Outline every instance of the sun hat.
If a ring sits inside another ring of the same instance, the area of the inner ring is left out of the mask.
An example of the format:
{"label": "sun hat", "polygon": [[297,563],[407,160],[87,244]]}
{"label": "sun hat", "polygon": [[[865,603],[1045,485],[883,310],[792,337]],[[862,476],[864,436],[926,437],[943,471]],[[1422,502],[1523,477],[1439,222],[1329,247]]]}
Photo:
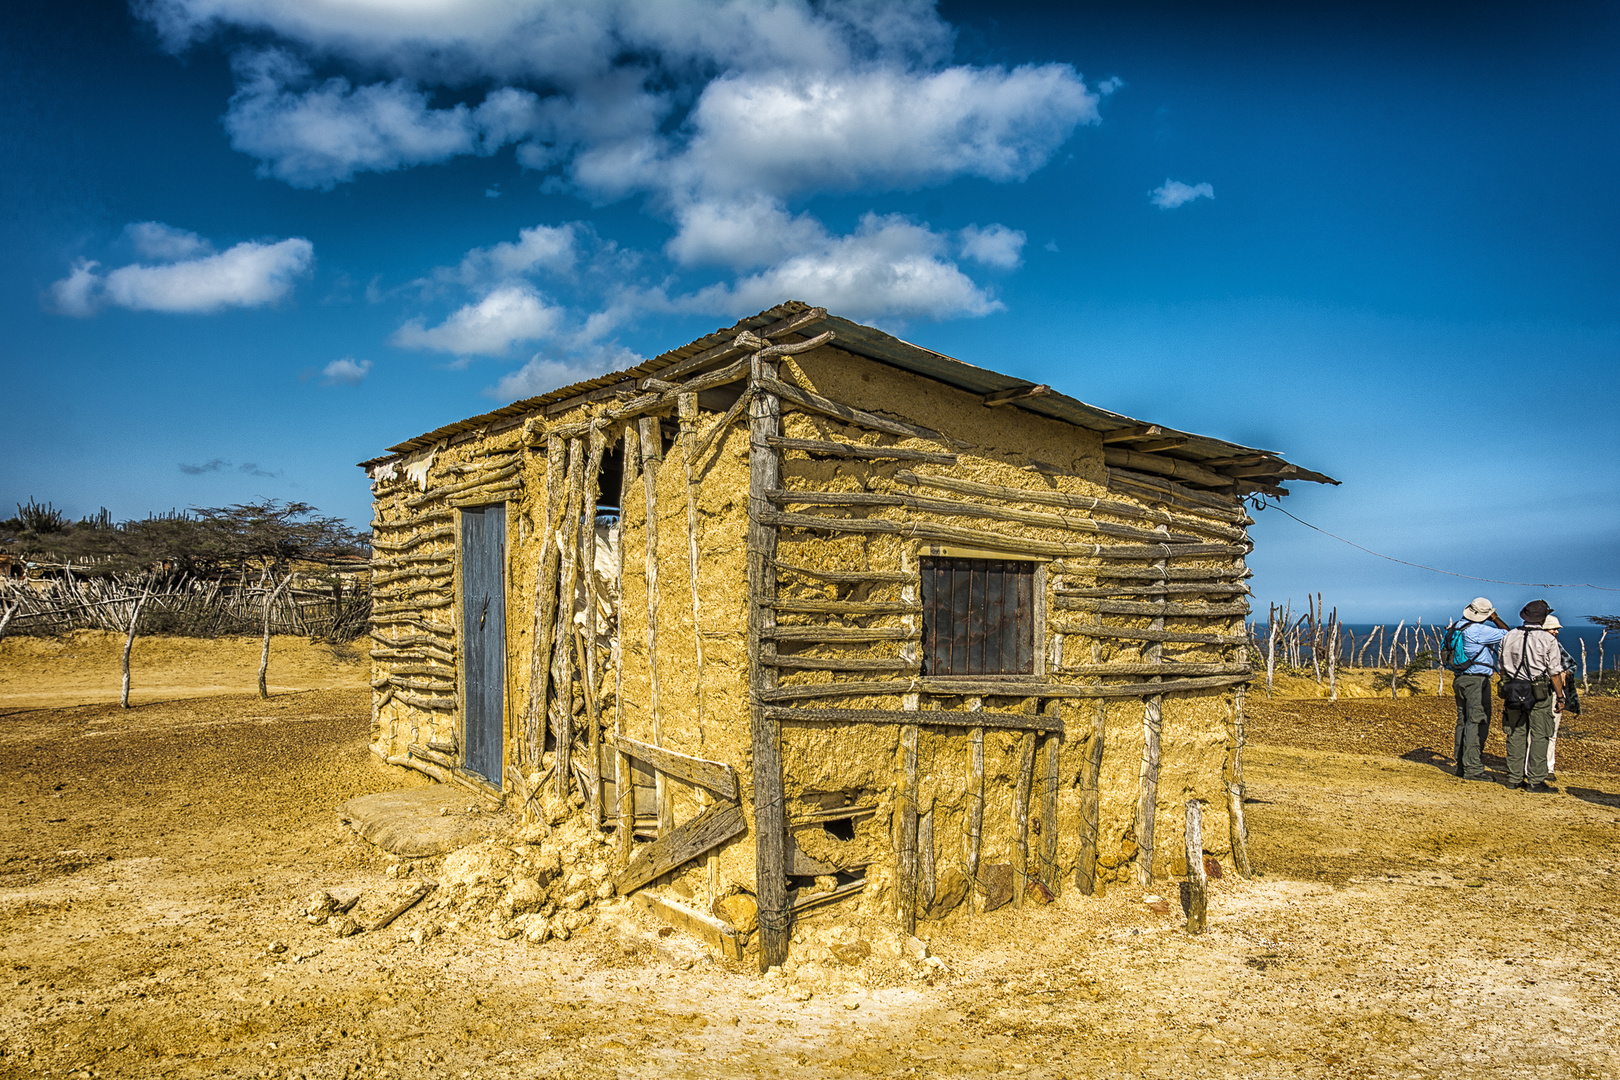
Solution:
{"label": "sun hat", "polygon": [[1465,607],[1463,613],[1464,617],[1473,622],[1483,622],[1495,614],[1495,607],[1486,597],[1477,597]]}
{"label": "sun hat", "polygon": [[1543,600],[1537,599],[1528,603],[1521,609],[1520,616],[1527,625],[1542,625],[1544,620],[1554,610]]}
{"label": "sun hat", "polygon": [[1560,629],[1562,625],[1559,619],[1554,615],[1548,614],[1542,623],[1543,629],[1550,631]]}

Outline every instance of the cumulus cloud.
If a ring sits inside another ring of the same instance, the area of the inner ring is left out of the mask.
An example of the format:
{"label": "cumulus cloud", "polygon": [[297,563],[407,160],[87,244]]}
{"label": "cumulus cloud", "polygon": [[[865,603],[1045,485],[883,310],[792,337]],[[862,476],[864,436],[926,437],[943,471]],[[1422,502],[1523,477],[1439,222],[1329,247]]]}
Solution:
{"label": "cumulus cloud", "polygon": [[1191,185],[1167,178],[1165,183],[1150,193],[1150,201],[1162,209],[1173,209],[1200,198],[1214,198],[1213,186],[1207,182]]}
{"label": "cumulus cloud", "polygon": [[732,200],[693,201],[676,210],[677,234],[665,245],[665,252],[683,266],[718,265],[736,268],[751,268],[776,262],[796,251],[824,242],[827,230],[808,214],[793,215],[777,200],[762,196]]}
{"label": "cumulus cloud", "polygon": [[504,241],[486,248],[476,248],[469,251],[460,264],[457,275],[465,284],[474,285],[484,282],[503,281],[522,275],[543,271],[564,273],[572,269],[578,256],[578,239],[582,226],[578,223],[568,223],[558,226],[538,226],[520,230],[517,242]]}
{"label": "cumulus cloud", "polygon": [[494,289],[478,301],[461,307],[437,326],[425,327],[422,320],[414,319],[399,328],[390,340],[395,344],[408,348],[446,352],[460,357],[505,355],[517,343],[546,339],[558,330],[564,314],[563,309],[547,302],[533,287],[523,283],[512,283]]}
{"label": "cumulus cloud", "polygon": [[170,262],[193,258],[212,253],[213,247],[208,241],[193,232],[172,227],[158,221],[149,221],[128,224],[124,231],[140,256],[157,261]]}
{"label": "cumulus cloud", "polygon": [[959,237],[961,253],[964,257],[988,266],[1004,269],[1014,269],[1021,263],[1021,252],[1027,240],[1026,233],[998,224],[994,224],[982,229],[976,226],[969,226],[960,231]]}
{"label": "cumulus cloud", "polygon": [[208,250],[209,246],[197,236],[150,222],[131,227],[130,238],[170,261],[155,264],[135,263],[100,274],[96,262],[80,259],[67,277],[53,284],[50,291],[57,311],[85,318],[104,305],[172,313],[209,313],[232,307],[257,307],[283,299],[313,265],[313,246],[307,239],[295,238],[274,242],[242,242],[223,252],[183,259],[182,253]]}
{"label": "cumulus cloud", "polygon": [[357,385],[362,382],[374,365],[370,359],[357,360],[350,355],[328,362],[322,371],[324,385]]}
{"label": "cumulus cloud", "polygon": [[737,314],[760,310],[787,298],[798,298],[858,319],[940,319],[958,316],[984,316],[1004,307],[945,257],[949,238],[896,216],[867,215],[853,234],[826,238],[816,249],[794,255],[765,270],[741,279],[729,286],[713,286],[684,301],[693,310],[714,310]]}
{"label": "cumulus cloud", "polygon": [[597,346],[578,357],[566,359],[536,355],[521,367],[503,375],[497,383],[485,391],[486,396],[507,403],[524,398],[542,395],[558,388],[609,372],[634,366],[642,360],[636,353],[616,345]]}

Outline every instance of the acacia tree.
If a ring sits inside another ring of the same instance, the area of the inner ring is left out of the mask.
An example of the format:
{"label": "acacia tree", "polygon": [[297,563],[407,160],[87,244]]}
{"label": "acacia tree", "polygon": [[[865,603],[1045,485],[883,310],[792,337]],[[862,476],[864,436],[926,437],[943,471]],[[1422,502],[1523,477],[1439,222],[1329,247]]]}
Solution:
{"label": "acacia tree", "polygon": [[329,563],[338,558],[365,554],[365,540],[340,519],[319,514],[311,504],[268,499],[257,502],[194,511],[204,530],[206,555],[221,563],[236,564],[245,570],[258,569],[263,593],[262,646],[257,688],[260,698],[268,698],[267,684],[271,619],[274,602],[290,587],[299,563]]}

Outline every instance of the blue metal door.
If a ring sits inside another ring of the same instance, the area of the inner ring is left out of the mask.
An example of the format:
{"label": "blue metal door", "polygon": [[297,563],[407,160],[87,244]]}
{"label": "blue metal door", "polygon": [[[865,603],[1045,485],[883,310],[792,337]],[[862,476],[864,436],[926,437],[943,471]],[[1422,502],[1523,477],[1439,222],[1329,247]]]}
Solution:
{"label": "blue metal door", "polygon": [[461,510],[461,577],[463,674],[464,678],[464,767],[500,787],[503,755],[505,654],[505,506],[499,505]]}

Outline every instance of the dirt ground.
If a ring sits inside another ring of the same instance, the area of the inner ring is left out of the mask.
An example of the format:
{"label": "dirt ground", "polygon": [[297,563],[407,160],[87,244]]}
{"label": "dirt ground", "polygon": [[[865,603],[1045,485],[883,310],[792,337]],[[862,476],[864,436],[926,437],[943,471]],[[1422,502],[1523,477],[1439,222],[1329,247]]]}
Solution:
{"label": "dirt ground", "polygon": [[[0,877],[0,1076],[347,1077],[871,1076],[1186,1077],[1620,1077],[1620,847],[1620,702],[1595,700],[1561,735],[1558,794],[1538,796],[1456,779],[1447,770],[1452,718],[1444,698],[1320,702],[1250,696],[1249,811],[1256,878],[1216,882],[1208,934],[1185,934],[1173,882],[990,915],[921,926],[939,963],[912,971],[878,962],[763,978],[621,908],[566,941],[534,946],[471,925],[426,938],[421,907],[385,930],[344,938],[301,918],[310,892],[359,893],[362,922],[390,908],[412,883],[383,873],[391,863],[335,822],[334,807],[350,796],[428,782],[376,763],[364,746],[369,707],[363,667],[335,662],[272,676],[282,690],[260,702],[207,643],[172,643],[136,653],[173,670],[137,672],[137,707],[123,712],[103,693],[98,703],[62,704],[48,694],[86,694],[80,663],[13,651],[6,641],[0,661]],[[1493,733],[1486,763],[1500,765],[1500,731]],[[1145,894],[1170,898],[1169,915],[1142,901]],[[158,686],[214,688],[163,696]]]}

